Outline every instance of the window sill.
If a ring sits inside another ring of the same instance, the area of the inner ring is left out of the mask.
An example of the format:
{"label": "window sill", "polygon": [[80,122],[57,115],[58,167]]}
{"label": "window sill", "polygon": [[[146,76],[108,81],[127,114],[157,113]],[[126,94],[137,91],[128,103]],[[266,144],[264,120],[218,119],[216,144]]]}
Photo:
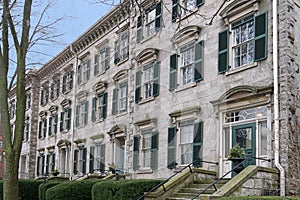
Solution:
{"label": "window sill", "polygon": [[142,44],[155,37],[156,37],[157,33],[157,32],[156,30],[153,34],[146,37],[142,39],[139,43],[140,44]]}
{"label": "window sill", "polygon": [[127,115],[127,109],[126,111],[120,112],[114,115],[114,117],[121,117]]}
{"label": "window sill", "polygon": [[149,97],[149,98],[141,100],[139,103],[139,105],[147,103],[154,100],[156,98],[154,97]]}
{"label": "window sill", "polygon": [[104,70],[96,74],[97,78],[98,77],[106,73],[107,69]]}
{"label": "window sill", "polygon": [[224,74],[227,76],[237,73],[241,72],[242,71],[247,70],[249,69],[257,66],[257,62],[254,62],[248,65],[242,66],[241,67],[230,70]]}
{"label": "window sill", "polygon": [[183,14],[183,15],[178,17],[176,20],[177,23],[179,23],[184,20],[188,18],[193,15],[193,17],[195,13],[198,12],[198,8],[194,8],[194,9],[190,11],[186,11],[189,12],[187,14]]}
{"label": "window sill", "polygon": [[124,63],[129,60],[129,57],[126,58],[121,60],[117,63],[117,66],[119,66],[123,64]]}
{"label": "window sill", "polygon": [[102,118],[100,119],[96,119],[95,123],[100,123],[104,121],[105,119],[106,118]]}
{"label": "window sill", "polygon": [[141,169],[137,170],[137,174],[152,174],[153,172],[153,170],[152,169],[144,168],[146,169]]}
{"label": "window sill", "polygon": [[189,89],[190,88],[195,87],[197,84],[198,83],[194,82],[186,85],[179,86],[176,90],[175,88],[175,92],[178,92]]}

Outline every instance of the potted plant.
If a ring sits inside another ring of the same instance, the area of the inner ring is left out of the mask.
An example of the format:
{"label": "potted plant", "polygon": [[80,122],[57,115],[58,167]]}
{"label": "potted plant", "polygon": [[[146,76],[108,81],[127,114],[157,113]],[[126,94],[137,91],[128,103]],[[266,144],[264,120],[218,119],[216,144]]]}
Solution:
{"label": "potted plant", "polygon": [[239,164],[245,160],[245,153],[244,149],[240,147],[239,143],[237,143],[233,146],[232,150],[231,148],[227,157],[229,161],[230,160],[231,160],[233,165],[232,164],[233,170],[233,171],[237,173],[241,172],[244,168],[243,164]]}
{"label": "potted plant", "polygon": [[53,177],[54,176],[57,176],[59,173],[60,172],[56,169],[55,168],[52,172]]}

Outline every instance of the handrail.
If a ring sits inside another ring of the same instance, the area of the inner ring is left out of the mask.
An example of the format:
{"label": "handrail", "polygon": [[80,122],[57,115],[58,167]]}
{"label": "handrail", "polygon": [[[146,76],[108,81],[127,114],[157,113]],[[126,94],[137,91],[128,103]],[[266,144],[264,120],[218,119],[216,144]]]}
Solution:
{"label": "handrail", "polygon": [[[189,169],[191,173],[193,172],[191,166],[194,165],[194,162],[193,162],[189,164],[178,171],[162,182],[158,184],[151,189],[145,193],[140,197],[136,200],[143,200],[143,199],[145,196],[147,194],[154,191],[155,190],[162,186],[165,192],[166,190],[166,189],[164,185],[166,183],[171,179],[184,170],[188,168],[189,168]],[[216,162],[206,161],[201,160],[203,161],[199,161],[197,162],[210,163],[218,165],[220,163]]]}
{"label": "handrail", "polygon": [[269,159],[254,157],[246,157],[248,158],[244,158],[246,159],[240,163],[233,168],[222,176],[223,177],[219,178],[209,185],[195,196],[190,200],[192,200],[196,199],[198,197],[202,194],[207,190],[212,187],[214,187],[215,191],[217,191],[217,189],[215,185],[215,184],[224,179],[224,177],[225,177],[230,173],[231,173],[237,168],[241,165],[245,163],[245,162],[253,159],[264,160],[270,162],[273,160]]}

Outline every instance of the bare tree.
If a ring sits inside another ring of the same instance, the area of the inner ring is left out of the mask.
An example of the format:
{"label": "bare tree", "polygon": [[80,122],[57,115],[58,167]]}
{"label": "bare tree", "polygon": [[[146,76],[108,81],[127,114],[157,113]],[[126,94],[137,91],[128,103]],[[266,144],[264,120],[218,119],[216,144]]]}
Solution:
{"label": "bare tree", "polygon": [[[4,0],[0,2],[0,12],[2,12],[2,20],[0,23],[0,29],[2,34],[0,46],[0,122],[2,126],[0,126],[0,132],[3,136],[4,179],[3,194],[5,200],[15,200],[19,199],[18,174],[20,154],[21,152],[24,128],[25,114],[25,102],[26,98],[25,94],[26,76],[27,56],[29,52],[29,48],[42,41],[45,42],[53,42],[53,39],[61,35],[59,34],[54,34],[50,35],[49,31],[61,18],[43,26],[42,19],[50,5],[49,3],[45,8],[41,10],[40,16],[37,20],[36,24],[32,28],[33,0],[20,1]],[[11,137],[11,131],[8,102],[9,96],[9,92],[13,86],[15,90],[16,102],[16,118],[13,132],[15,136]],[[12,68],[16,69],[12,78],[8,78],[9,72]],[[15,58],[11,58],[11,55],[15,55]],[[11,63],[16,67],[10,67]],[[15,59],[15,62],[10,61]]]}

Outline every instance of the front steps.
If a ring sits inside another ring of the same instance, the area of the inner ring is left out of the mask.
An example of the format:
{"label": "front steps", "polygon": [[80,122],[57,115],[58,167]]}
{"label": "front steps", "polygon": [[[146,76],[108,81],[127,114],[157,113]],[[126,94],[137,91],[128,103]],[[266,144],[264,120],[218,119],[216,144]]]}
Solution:
{"label": "front steps", "polygon": [[[209,186],[214,180],[198,181],[196,180],[189,184],[188,185],[188,186],[181,189],[177,192],[173,193],[171,196],[166,198],[166,200],[189,200],[196,196],[199,193]],[[228,180],[223,180],[216,184],[215,185],[217,189],[218,189],[228,182]],[[203,194],[212,194],[216,191],[212,185],[210,188],[206,190]]]}

